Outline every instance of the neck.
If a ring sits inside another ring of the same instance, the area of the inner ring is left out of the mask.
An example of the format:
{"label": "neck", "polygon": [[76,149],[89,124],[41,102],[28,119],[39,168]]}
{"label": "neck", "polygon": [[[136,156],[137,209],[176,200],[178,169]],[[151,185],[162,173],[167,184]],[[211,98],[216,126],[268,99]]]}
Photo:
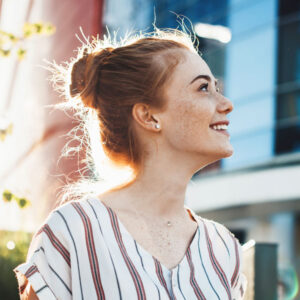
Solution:
{"label": "neck", "polygon": [[195,167],[195,160],[190,162],[186,159],[178,157],[178,153],[173,159],[169,153],[166,159],[153,159],[145,164],[143,169],[132,183],[111,193],[117,196],[112,198],[117,200],[117,206],[123,210],[134,210],[139,212],[143,212],[144,215],[167,219],[173,219],[177,217],[188,217],[184,205],[187,186],[192,176],[197,171],[192,168]]}

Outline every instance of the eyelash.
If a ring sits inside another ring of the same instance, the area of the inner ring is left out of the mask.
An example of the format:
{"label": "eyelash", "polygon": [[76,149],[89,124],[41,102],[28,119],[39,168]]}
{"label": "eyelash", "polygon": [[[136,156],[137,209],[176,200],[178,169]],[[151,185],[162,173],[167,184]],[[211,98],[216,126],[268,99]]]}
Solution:
{"label": "eyelash", "polygon": [[199,89],[199,91],[203,90],[201,89],[205,87],[207,88],[208,87],[208,83],[201,85]]}
{"label": "eyelash", "polygon": [[[208,88],[206,87],[208,87],[208,83],[201,85],[199,89],[199,91],[204,87]],[[219,94],[220,91],[219,86],[218,88],[217,86],[216,90]]]}

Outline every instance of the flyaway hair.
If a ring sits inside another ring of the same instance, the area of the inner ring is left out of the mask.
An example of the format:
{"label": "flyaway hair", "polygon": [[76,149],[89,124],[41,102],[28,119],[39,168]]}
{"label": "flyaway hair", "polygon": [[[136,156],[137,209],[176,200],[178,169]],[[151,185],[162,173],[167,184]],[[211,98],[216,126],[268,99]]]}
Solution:
{"label": "flyaway hair", "polygon": [[[50,106],[65,111],[69,110],[73,112],[72,116],[79,124],[67,133],[68,141],[62,151],[61,157],[77,155],[84,149],[83,168],[79,169],[80,178],[77,182],[66,184],[62,190],[61,204],[67,201],[98,195],[109,190],[118,189],[131,183],[141,170],[148,149],[143,148],[133,127],[132,109],[135,104],[140,102],[162,110],[166,108],[164,97],[164,87],[171,76],[174,69],[184,58],[184,51],[191,51],[198,54],[195,45],[195,34],[188,33],[183,23],[183,30],[175,29],[159,29],[154,25],[154,32],[132,32],[117,40],[115,31],[113,38],[109,32],[102,37],[86,37],[82,31],[83,39],[78,38],[82,44],[77,50],[77,56],[61,64],[54,62],[47,62],[47,68],[51,74],[49,78],[55,89],[64,100],[60,103]],[[75,142],[77,146],[70,146]]]}

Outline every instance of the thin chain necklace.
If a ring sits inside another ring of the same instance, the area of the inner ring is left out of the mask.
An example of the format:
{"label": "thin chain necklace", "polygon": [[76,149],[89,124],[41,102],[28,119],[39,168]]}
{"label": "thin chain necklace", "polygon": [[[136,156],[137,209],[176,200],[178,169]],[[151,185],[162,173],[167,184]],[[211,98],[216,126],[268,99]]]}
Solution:
{"label": "thin chain necklace", "polygon": [[[194,220],[193,214],[189,211],[191,210],[187,208],[186,211],[191,219]],[[165,223],[167,227],[169,227],[173,226],[173,223],[169,220]],[[135,214],[140,217],[141,214],[139,212],[138,214],[135,208],[134,210]]]}
{"label": "thin chain necklace", "polygon": [[[187,209],[187,213],[188,213],[190,218],[193,220],[194,220],[194,216],[193,215],[190,211],[190,209]],[[168,227],[171,227],[172,225],[171,221],[168,220],[166,224],[167,224]]]}

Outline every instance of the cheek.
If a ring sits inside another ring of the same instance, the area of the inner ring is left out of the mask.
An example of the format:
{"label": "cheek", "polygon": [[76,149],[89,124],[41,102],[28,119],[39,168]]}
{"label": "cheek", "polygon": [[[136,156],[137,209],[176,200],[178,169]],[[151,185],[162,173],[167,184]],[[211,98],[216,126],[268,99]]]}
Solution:
{"label": "cheek", "polygon": [[213,111],[211,106],[203,103],[199,104],[194,102],[188,105],[184,105],[180,104],[175,107],[172,113],[171,120],[171,137],[174,143],[180,144],[185,143],[194,143],[202,137],[208,134],[209,126],[211,122]]}
{"label": "cheek", "polygon": [[212,107],[206,101],[202,101],[202,103],[198,102],[195,101],[188,106],[183,106],[178,108],[178,111],[181,115],[181,122],[178,122],[184,127],[185,131],[187,131],[191,133],[194,132],[198,132],[198,134],[201,134],[201,132],[206,130],[211,122],[212,117],[213,113]]}

